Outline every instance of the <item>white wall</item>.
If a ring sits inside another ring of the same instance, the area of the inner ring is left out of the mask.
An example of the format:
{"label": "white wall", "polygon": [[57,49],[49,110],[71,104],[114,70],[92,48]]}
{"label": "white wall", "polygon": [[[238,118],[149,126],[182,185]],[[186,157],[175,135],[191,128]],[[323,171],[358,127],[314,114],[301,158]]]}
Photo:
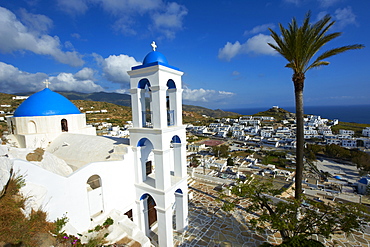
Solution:
{"label": "white wall", "polygon": [[61,217],[66,214],[71,224],[80,232],[87,230],[91,222],[90,217],[89,204],[86,183],[90,176],[98,174],[101,178],[104,213],[105,215],[115,208],[123,213],[132,208],[135,213],[134,201],[135,203],[134,170],[132,155],[127,155],[124,161],[116,161],[92,163],[87,165],[73,173],[68,177],[64,177],[47,171],[36,165],[26,161],[18,160],[14,160],[14,170],[25,176],[26,184],[26,189],[32,193],[32,187],[36,188],[41,186],[47,189],[46,195],[33,195],[37,199],[42,201],[42,208],[48,212],[48,219],[53,221]]}

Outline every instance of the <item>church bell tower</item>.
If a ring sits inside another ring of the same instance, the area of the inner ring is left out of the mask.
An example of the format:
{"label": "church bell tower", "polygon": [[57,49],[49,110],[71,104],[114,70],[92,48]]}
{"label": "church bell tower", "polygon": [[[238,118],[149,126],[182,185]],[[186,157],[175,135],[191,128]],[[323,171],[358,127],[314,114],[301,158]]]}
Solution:
{"label": "church bell tower", "polygon": [[[156,50],[156,44],[152,42],[153,51],[147,54],[142,65],[133,67],[128,73],[130,77],[130,87],[132,110],[132,119],[133,127],[129,129],[130,133],[130,142],[133,147],[135,155],[135,181],[138,215],[136,219],[140,228],[149,236],[154,229],[158,226],[158,234],[159,246],[173,246],[173,230],[182,231],[187,227],[188,202],[187,197],[186,148],[186,134],[185,127],[182,123],[182,84],[181,77],[184,73],[177,68],[169,65],[164,55]],[[176,226],[174,230],[172,219],[174,214],[176,219]]]}

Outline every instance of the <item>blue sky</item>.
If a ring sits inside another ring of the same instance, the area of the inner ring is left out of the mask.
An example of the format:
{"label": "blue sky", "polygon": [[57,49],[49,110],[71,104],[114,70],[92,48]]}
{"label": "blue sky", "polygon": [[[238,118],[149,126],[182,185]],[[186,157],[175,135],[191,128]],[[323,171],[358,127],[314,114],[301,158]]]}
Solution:
{"label": "blue sky", "polygon": [[[350,44],[362,44],[369,46],[370,0],[262,0],[258,1],[246,0],[183,0],[175,1],[153,0],[10,0],[0,0],[0,92],[11,93],[38,91],[46,86],[42,83],[46,78],[51,82],[50,89],[57,91],[67,91],[92,92],[101,91],[127,93],[129,78],[126,72],[133,66],[141,64],[145,55],[151,51],[151,41],[156,41],[159,51],[165,55],[170,65],[180,68],[185,73],[183,77],[183,103],[217,109],[269,107],[273,105],[286,106],[294,106],[294,92],[291,77],[293,72],[285,67],[286,61],[268,46],[266,42],[272,42],[268,28],[278,31],[278,23],[286,26],[295,16],[300,24],[309,9],[312,13],[312,22],[329,13],[335,22],[331,32],[344,32],[341,36],[325,46],[323,50]],[[326,105],[347,105],[370,104],[370,54],[369,47],[365,49],[347,52],[328,59],[331,65],[309,71],[306,76],[304,95],[305,106]]]}

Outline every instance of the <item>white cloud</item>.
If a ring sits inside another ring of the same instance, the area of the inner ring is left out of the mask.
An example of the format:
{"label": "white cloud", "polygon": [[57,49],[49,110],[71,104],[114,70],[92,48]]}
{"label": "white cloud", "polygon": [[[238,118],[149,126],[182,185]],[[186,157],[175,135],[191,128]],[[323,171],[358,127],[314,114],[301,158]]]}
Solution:
{"label": "white cloud", "polygon": [[42,90],[45,86],[45,84],[41,83],[47,79],[51,82],[49,88],[55,91],[67,91],[90,92],[104,91],[100,85],[95,84],[93,76],[94,71],[89,68],[84,68],[75,74],[69,73],[61,73],[54,77],[50,77],[44,73],[36,73],[34,74],[22,71],[15,67],[11,65],[0,62],[0,92],[7,93],[35,92]]}
{"label": "white cloud", "polygon": [[183,97],[184,101],[195,102],[209,103],[216,102],[219,104],[223,101],[228,101],[230,97],[234,96],[235,94],[231,92],[213,90],[200,88],[201,89],[190,89],[186,87],[185,87],[183,91]]}
{"label": "white cloud", "polygon": [[40,73],[33,74],[22,71],[15,67],[6,63],[0,62],[0,92],[6,93],[29,92],[37,91],[41,90],[45,86],[42,82],[48,78],[48,74]]}
{"label": "white cloud", "polygon": [[89,68],[86,67],[82,69],[75,74],[74,77],[79,80],[93,80],[94,78],[94,70],[90,68]]}
{"label": "white cloud", "polygon": [[335,12],[334,18],[336,19],[336,24],[339,29],[344,28],[345,26],[353,24],[356,25],[356,15],[352,12],[352,8],[350,7],[346,7],[348,8],[338,9]]}
{"label": "white cloud", "polygon": [[329,7],[337,3],[338,2],[342,1],[340,0],[318,0],[319,3],[321,7]]}
{"label": "white cloud", "polygon": [[269,24],[265,24],[254,27],[252,30],[248,30],[244,32],[244,35],[254,34],[264,32],[268,30],[270,27],[271,29],[275,28],[275,24],[271,23],[267,23]]}
{"label": "white cloud", "polygon": [[127,89],[116,89],[114,92],[122,94],[130,94],[130,91]]}
{"label": "white cloud", "polygon": [[275,43],[274,39],[269,35],[259,34],[255,36],[247,40],[248,41],[244,44],[246,47],[246,51],[247,53],[251,53],[267,55],[275,55],[276,53],[276,51],[266,43]]}
{"label": "white cloud", "polygon": [[154,20],[154,28],[158,30],[160,32],[164,33],[167,38],[171,38],[171,39],[175,37],[175,32],[182,29],[183,22],[183,18],[187,15],[188,11],[185,7],[174,2],[170,3],[168,3],[164,12],[162,13],[156,13],[152,15],[152,19]]}
{"label": "white cloud", "polygon": [[126,35],[136,35],[137,33],[137,32],[134,27],[135,27],[135,23],[133,19],[131,17],[127,16],[122,16],[124,17],[120,17],[115,23],[113,27],[115,31],[121,32],[122,33]]}
{"label": "white cloud", "polygon": [[27,50],[40,55],[47,55],[51,56],[56,60],[62,63],[74,66],[80,66],[84,63],[81,57],[81,55],[74,51],[63,52],[61,49],[60,39],[56,36],[53,37],[39,32],[47,30],[50,26],[50,19],[47,18],[40,15],[30,15],[24,12],[24,15],[29,23],[39,23],[35,30],[30,30],[27,26],[23,25],[12,12],[4,8],[0,7],[0,51],[5,52],[10,52],[22,50]]}
{"label": "white cloud", "polygon": [[318,21],[325,17],[327,14],[328,16],[328,12],[324,11],[320,12],[317,14],[316,21]]}
{"label": "white cloud", "polygon": [[237,41],[233,44],[229,42],[227,42],[225,46],[221,49],[219,49],[218,57],[219,59],[229,61],[234,57],[239,54],[244,53],[244,49],[242,45],[241,45],[239,41]]}
{"label": "white cloud", "polygon": [[[99,6],[105,11],[117,18],[113,26],[114,29],[128,35],[135,35],[137,34],[136,30],[139,25],[147,25],[150,30],[160,33],[166,37],[171,39],[175,37],[176,32],[183,28],[183,20],[187,13],[186,7],[175,2],[166,2],[162,0],[58,0],[59,5],[63,11],[74,14],[82,14],[86,12],[90,6]],[[150,22],[146,21],[145,15],[149,17]]]}
{"label": "white cloud", "polygon": [[63,11],[67,12],[71,14],[78,14],[85,13],[87,10],[88,9],[87,2],[86,0],[58,0],[57,3],[58,3],[58,7]]}
{"label": "white cloud", "polygon": [[[111,14],[118,15],[125,15],[135,13],[143,14],[149,11],[154,10],[160,8],[162,4],[162,0],[91,0],[91,2],[100,4],[104,10],[111,13]],[[68,0],[61,0],[64,1],[70,1]]]}
{"label": "white cloud", "polygon": [[127,71],[131,70],[131,67],[142,64],[138,62],[132,57],[125,55],[122,54],[118,56],[114,55],[109,56],[109,57],[104,59],[98,55],[96,54],[95,53],[95,57],[98,62],[102,67],[102,69],[104,73],[104,78],[105,76],[108,80],[113,82],[122,84],[129,83],[129,76],[127,73]]}
{"label": "white cloud", "polygon": [[241,44],[238,40],[234,44],[227,42],[225,46],[219,50],[218,57],[219,59],[229,61],[236,56],[240,54],[253,54],[260,55],[258,54],[267,55],[275,55],[277,52],[266,43],[275,43],[271,36],[262,34],[258,34],[249,39],[245,43]]}
{"label": "white cloud", "polygon": [[24,9],[21,9],[20,14],[21,14],[21,18],[23,22],[29,29],[38,33],[45,33],[50,30],[53,26],[53,23],[51,19],[44,15],[35,14],[29,13]]}
{"label": "white cloud", "polygon": [[95,84],[95,83],[92,79],[88,79],[92,70],[88,68],[85,68],[73,75],[72,73],[64,73],[64,72],[59,74],[55,77],[50,77],[50,79],[51,85],[49,86],[52,90],[57,91],[74,91],[87,93],[104,91],[104,89],[99,85]]}

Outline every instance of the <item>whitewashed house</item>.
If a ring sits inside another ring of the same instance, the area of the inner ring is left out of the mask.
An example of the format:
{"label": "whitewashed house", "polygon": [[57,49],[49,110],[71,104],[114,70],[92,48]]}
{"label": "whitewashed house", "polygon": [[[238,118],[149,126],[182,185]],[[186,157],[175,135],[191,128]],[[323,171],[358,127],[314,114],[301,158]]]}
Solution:
{"label": "whitewashed house", "polygon": [[353,130],[349,130],[341,129],[339,131],[339,135],[346,135],[353,136],[354,135],[354,131]]}
{"label": "whitewashed house", "polygon": [[327,145],[333,144],[337,145],[341,145],[342,141],[342,140],[335,138],[328,138],[325,140]]}
{"label": "whitewashed house", "polygon": [[366,127],[366,128],[362,130],[362,135],[366,137],[370,137],[370,127]]}
{"label": "whitewashed house", "polygon": [[368,177],[363,177],[358,181],[357,186],[357,190],[359,194],[365,195],[369,193],[370,187],[370,177],[366,176]]}
{"label": "whitewashed house", "polygon": [[341,145],[342,147],[351,148],[356,148],[357,146],[357,140],[354,138],[350,138],[352,139],[342,139],[341,142],[342,140]]}

